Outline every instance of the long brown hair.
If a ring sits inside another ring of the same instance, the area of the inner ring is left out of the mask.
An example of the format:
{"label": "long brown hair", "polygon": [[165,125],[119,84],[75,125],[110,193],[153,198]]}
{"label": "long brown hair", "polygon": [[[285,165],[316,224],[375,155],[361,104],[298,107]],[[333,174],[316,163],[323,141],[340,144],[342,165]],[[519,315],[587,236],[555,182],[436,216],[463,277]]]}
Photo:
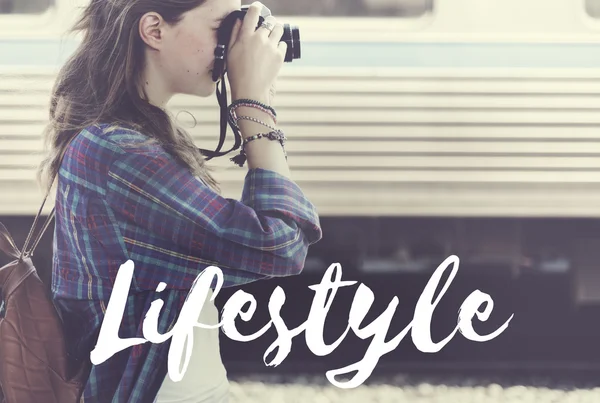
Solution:
{"label": "long brown hair", "polygon": [[69,141],[86,127],[101,123],[121,125],[140,131],[161,144],[170,154],[213,189],[219,191],[218,185],[210,174],[203,155],[198,150],[189,134],[175,124],[172,119],[164,110],[152,105],[140,95],[140,82],[144,64],[144,43],[139,35],[138,27],[142,16],[148,12],[158,12],[168,24],[175,24],[181,20],[182,14],[201,5],[206,0],[92,0],[70,32],[83,32],[82,43],[60,70],[52,92],[50,107],[50,120],[44,131],[44,138],[48,153],[40,165],[37,178],[46,190],[51,186],[50,180],[59,170],[60,158]]}

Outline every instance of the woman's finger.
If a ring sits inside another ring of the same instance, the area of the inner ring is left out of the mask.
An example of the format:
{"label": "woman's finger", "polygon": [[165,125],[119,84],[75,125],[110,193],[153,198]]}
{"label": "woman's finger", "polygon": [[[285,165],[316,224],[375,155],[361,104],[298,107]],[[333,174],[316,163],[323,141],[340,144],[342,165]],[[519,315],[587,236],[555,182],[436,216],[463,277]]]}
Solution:
{"label": "woman's finger", "polygon": [[283,36],[284,30],[283,25],[279,23],[277,23],[273,29],[269,36],[270,41],[275,44],[278,44],[281,40]]}
{"label": "woman's finger", "polygon": [[234,45],[238,38],[240,33],[240,31],[242,24],[242,20],[238,19],[234,25],[233,29],[232,30],[230,41],[228,47],[229,49]]}
{"label": "woman's finger", "polygon": [[262,24],[258,27],[258,33],[268,38],[274,28],[277,21],[274,16],[269,16],[264,19],[264,20]]}
{"label": "woman's finger", "polygon": [[285,60],[285,56],[287,52],[288,45],[286,42],[280,41],[277,47],[277,48],[280,54],[281,54],[282,60]]}
{"label": "woman's finger", "polygon": [[263,7],[262,3],[258,2],[255,2],[250,5],[246,14],[244,18],[240,33],[240,36],[251,36],[255,31],[258,24],[261,11]]}

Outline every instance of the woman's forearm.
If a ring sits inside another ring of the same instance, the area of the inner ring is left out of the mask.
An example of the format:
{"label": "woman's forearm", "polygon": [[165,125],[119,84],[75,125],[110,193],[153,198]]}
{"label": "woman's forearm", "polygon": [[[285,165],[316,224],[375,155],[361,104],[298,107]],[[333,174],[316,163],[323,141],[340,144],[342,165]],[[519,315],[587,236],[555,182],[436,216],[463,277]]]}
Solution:
{"label": "woman's forearm", "polygon": [[[248,142],[245,147],[247,159],[248,168],[253,169],[260,168],[273,171],[291,179],[291,173],[281,144],[277,141],[270,140],[266,138],[262,138]],[[240,119],[238,123],[243,140],[259,133],[269,133],[271,129],[253,121]],[[259,120],[272,127],[276,127],[275,123],[271,117],[266,113],[254,108],[240,106],[236,112],[239,116],[247,116]]]}

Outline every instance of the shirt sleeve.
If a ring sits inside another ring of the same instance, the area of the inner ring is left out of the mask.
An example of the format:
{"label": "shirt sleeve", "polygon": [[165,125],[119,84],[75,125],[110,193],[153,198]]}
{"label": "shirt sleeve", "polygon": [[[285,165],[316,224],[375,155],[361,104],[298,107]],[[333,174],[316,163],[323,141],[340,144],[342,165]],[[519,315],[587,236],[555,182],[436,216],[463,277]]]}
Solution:
{"label": "shirt sleeve", "polygon": [[[113,161],[108,172],[106,195],[107,204],[125,224],[132,259],[137,267],[141,263],[142,268],[135,271],[136,284],[143,289],[155,289],[160,282],[165,282],[171,289],[189,289],[197,276],[208,266],[217,266],[224,274],[224,286],[233,286],[265,278],[299,274],[303,269],[309,246],[321,239],[322,235],[317,211],[296,183],[275,172],[261,169],[249,170],[245,178],[241,201],[223,198],[166,153],[143,154],[130,152]],[[150,234],[147,238],[136,236],[141,231]]]}

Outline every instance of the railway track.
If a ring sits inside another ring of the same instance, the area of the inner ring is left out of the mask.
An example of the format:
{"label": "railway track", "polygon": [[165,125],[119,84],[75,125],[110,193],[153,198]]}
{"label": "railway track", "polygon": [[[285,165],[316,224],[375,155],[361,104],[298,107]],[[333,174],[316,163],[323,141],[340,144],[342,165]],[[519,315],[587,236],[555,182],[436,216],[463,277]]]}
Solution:
{"label": "railway track", "polygon": [[571,373],[526,372],[510,373],[503,371],[490,371],[483,373],[464,372],[446,369],[432,373],[399,372],[378,376],[356,389],[340,389],[329,384],[324,376],[311,374],[293,375],[263,375],[231,376],[231,403],[242,402],[246,403],[263,402],[284,403],[309,402],[334,403],[340,402],[415,403],[522,403],[526,402],[545,403],[596,403],[600,397],[600,379],[596,373],[581,372]]}

